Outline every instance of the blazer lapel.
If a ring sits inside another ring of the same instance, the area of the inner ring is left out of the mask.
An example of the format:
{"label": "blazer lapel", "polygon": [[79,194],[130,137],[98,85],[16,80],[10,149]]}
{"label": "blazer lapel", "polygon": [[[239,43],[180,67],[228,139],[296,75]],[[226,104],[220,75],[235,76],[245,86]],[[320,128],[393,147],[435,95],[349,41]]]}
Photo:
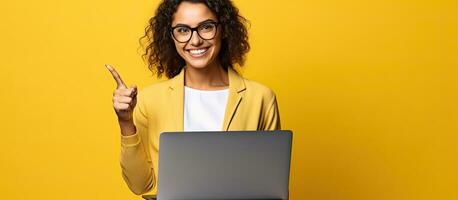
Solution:
{"label": "blazer lapel", "polygon": [[[168,88],[172,107],[171,110],[171,119],[173,125],[170,127],[177,131],[184,131],[184,117],[183,119],[184,111],[184,67],[178,75],[171,79],[170,84]],[[244,81],[242,77],[238,75],[236,71],[231,68],[228,68],[229,88],[229,93],[223,123],[222,131],[228,131],[233,118],[242,100],[244,93],[246,89]]]}
{"label": "blazer lapel", "polygon": [[183,117],[184,113],[184,68],[183,68],[180,73],[171,79],[170,84],[168,90],[169,90],[171,110],[171,116],[170,120],[173,121],[170,123],[174,125],[170,126],[176,131],[183,131],[184,129],[184,121]]}
{"label": "blazer lapel", "polygon": [[225,113],[223,124],[223,131],[228,131],[231,123],[236,112],[242,100],[245,89],[246,89],[245,84],[243,78],[239,75],[238,75],[236,71],[229,67],[228,69],[229,87],[229,93]]}

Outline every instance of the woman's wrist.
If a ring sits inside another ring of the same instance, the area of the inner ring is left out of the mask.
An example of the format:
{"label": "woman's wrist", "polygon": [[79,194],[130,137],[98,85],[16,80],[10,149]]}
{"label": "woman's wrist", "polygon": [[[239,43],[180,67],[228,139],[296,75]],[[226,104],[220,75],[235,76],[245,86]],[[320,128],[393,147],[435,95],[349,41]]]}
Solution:
{"label": "woman's wrist", "polygon": [[119,125],[121,130],[121,134],[124,136],[134,135],[136,132],[136,128],[134,124],[133,119],[125,120],[118,119]]}

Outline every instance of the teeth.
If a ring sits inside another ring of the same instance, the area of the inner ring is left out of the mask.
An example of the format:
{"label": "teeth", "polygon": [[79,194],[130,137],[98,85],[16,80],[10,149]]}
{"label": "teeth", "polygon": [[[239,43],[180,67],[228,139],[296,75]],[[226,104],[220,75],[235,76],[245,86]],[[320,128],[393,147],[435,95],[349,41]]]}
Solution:
{"label": "teeth", "polygon": [[194,50],[189,50],[190,53],[194,55],[199,55],[204,53],[204,51],[205,53],[207,49],[192,49]]}

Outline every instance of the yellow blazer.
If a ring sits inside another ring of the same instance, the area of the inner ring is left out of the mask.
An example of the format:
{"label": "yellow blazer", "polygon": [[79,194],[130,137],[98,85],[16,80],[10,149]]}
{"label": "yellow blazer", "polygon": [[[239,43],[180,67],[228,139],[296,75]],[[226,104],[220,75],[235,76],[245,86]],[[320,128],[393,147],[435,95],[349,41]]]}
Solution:
{"label": "yellow blazer", "polygon": [[[152,194],[157,194],[156,179],[158,175],[158,163],[159,139],[160,133],[168,131],[183,131],[184,122],[183,118],[184,112],[184,68],[180,74],[171,79],[150,85],[139,91],[137,98],[137,104],[133,112],[133,116],[136,127],[136,132],[134,135],[126,136],[121,135],[121,147],[120,162],[123,178],[132,192],[138,195],[147,193]],[[245,79],[232,69],[229,68],[228,72],[229,84],[229,94],[222,129],[227,131],[234,130],[280,130],[280,120],[276,97],[273,91],[267,87],[257,82]]]}

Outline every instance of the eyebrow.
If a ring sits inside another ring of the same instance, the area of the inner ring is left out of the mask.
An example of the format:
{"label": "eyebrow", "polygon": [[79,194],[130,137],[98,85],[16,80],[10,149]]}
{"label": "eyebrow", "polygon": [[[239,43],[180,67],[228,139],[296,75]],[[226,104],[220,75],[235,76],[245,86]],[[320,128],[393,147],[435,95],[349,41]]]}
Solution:
{"label": "eyebrow", "polygon": [[[211,22],[215,22],[217,21],[210,19],[208,19],[203,21],[199,23],[198,23],[197,27],[204,23]],[[185,24],[179,24],[181,23],[177,24],[176,23],[175,27],[179,26],[183,26],[190,27],[189,25]]]}

